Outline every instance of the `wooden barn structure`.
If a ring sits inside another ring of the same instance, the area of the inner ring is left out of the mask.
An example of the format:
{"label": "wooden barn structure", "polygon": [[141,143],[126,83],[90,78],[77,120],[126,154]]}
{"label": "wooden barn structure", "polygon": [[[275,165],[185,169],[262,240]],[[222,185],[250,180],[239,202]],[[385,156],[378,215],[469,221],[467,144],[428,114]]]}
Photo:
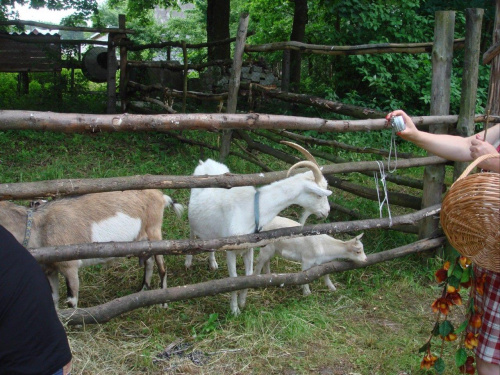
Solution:
{"label": "wooden barn structure", "polygon": [[4,72],[19,73],[19,81],[18,88],[20,93],[27,93],[29,88],[29,80],[28,73],[33,72],[53,72],[57,75],[61,73],[62,68],[61,53],[61,39],[59,34],[41,33],[35,29],[28,33],[0,33],[0,72]]}

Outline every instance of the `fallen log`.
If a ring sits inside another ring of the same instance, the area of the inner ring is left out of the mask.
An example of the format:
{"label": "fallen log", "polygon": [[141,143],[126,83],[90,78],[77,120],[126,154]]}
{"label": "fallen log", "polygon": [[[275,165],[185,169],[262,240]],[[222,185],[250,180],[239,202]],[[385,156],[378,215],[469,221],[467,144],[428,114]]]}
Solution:
{"label": "fallen log", "polygon": [[[129,81],[128,86],[134,89],[143,92],[153,92],[157,91],[167,96],[178,98],[183,98],[184,93],[181,91],[173,89],[163,86],[160,84],[145,85],[133,81]],[[186,91],[186,97],[189,98],[201,100],[220,101],[227,100],[228,94],[229,93],[211,94],[200,92],[190,91]]]}
{"label": "fallen log", "polygon": [[258,92],[264,96],[270,97],[291,103],[296,103],[314,107],[330,111],[339,114],[356,118],[365,119],[373,119],[385,117],[386,113],[372,109],[357,106],[329,100],[318,97],[302,94],[292,93],[274,89],[269,89],[268,87],[253,83],[243,82],[241,84],[241,88],[244,89]]}

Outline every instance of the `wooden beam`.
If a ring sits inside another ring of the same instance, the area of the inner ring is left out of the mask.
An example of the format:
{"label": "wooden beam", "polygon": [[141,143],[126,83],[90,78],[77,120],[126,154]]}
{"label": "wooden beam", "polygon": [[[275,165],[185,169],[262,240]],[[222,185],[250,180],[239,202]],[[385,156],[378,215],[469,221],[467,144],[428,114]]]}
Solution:
{"label": "wooden beam", "polygon": [[[186,189],[212,187],[229,188],[237,186],[256,186],[270,183],[287,177],[287,171],[260,173],[245,175],[195,176],[175,176],[151,175],[105,178],[91,179],[67,179],[17,183],[10,183],[0,184],[0,200],[25,199],[48,197],[59,197],[75,195],[111,191],[147,189],[151,188],[164,189]],[[379,171],[380,165],[375,161],[365,161],[321,166],[324,175],[368,171]],[[396,161],[398,169],[447,163],[445,159],[435,156]],[[383,162],[385,170],[393,169],[396,165],[394,161],[389,162]]]}
{"label": "wooden beam", "polygon": [[[336,55],[354,55],[369,54],[392,53],[407,53],[411,54],[420,53],[428,53],[432,51],[434,43],[418,43],[396,44],[391,43],[375,44],[369,44],[353,46],[333,46],[306,44],[299,42],[290,41],[286,42],[280,42],[258,45],[245,45],[245,52],[266,52],[282,50],[298,50],[303,52],[307,52],[315,54]],[[459,49],[464,47],[464,39],[458,39],[453,41],[453,49]]]}
{"label": "wooden beam", "polygon": [[[207,130],[242,129],[250,130],[263,129],[314,130],[320,132],[345,132],[368,131],[390,129],[390,124],[384,119],[344,120],[328,120],[320,118],[314,118],[252,113],[243,114],[209,113],[171,114],[144,115],[124,114],[107,115],[102,114],[62,113],[14,110],[0,110],[0,130],[29,130],[60,131],[69,133],[78,132],[109,132],[132,131],[136,132],[180,130]],[[455,125],[459,116],[453,115],[445,116],[416,116],[411,118],[417,127],[428,126],[434,123]]]}

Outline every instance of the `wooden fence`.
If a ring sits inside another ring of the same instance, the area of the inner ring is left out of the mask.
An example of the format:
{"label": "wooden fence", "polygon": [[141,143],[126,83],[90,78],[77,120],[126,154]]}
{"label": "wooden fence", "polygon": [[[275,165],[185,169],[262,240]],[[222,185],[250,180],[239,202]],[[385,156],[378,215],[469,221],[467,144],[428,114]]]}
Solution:
{"label": "wooden fence", "polygon": [[[390,219],[373,219],[291,228],[208,241],[188,240],[122,243],[85,244],[32,250],[32,254],[42,263],[84,258],[133,255],[171,254],[192,254],[209,251],[237,249],[263,245],[281,238],[327,233],[331,234],[376,228],[385,229],[425,222],[420,227],[421,241],[400,248],[369,255],[368,265],[413,253],[437,248],[445,242],[444,237],[432,238],[438,231],[438,215],[443,184],[445,160],[437,157],[411,158],[397,160],[397,168],[427,166],[423,184],[422,210]],[[26,111],[0,111],[0,130],[26,129],[71,132],[159,131],[164,132],[187,129],[212,130],[220,131],[270,129],[282,134],[283,130],[314,130],[322,132],[376,131],[389,128],[384,119],[373,119],[342,121],[262,114],[170,114],[148,115],[114,114],[100,115],[78,114],[60,114]],[[428,126],[431,132],[445,132],[450,124],[455,124],[467,134],[473,131],[474,121],[492,121],[487,116],[475,116],[473,108],[464,102],[474,103],[477,85],[477,52],[471,51],[478,45],[482,16],[482,10],[473,9],[467,12],[468,27],[465,41],[453,41],[454,12],[437,12],[435,40],[431,45],[389,45],[369,47],[338,48],[337,54],[364,53],[371,50],[376,52],[401,51],[429,52],[432,47],[433,72],[431,116],[413,118],[417,126]],[[359,267],[352,263],[332,262],[297,274],[248,276],[218,280],[198,284],[152,291],[144,291],[90,308],[60,311],[70,324],[103,322],[123,313],[139,307],[242,289],[285,284],[302,284],[318,278],[325,274]],[[261,174],[199,177],[187,176],[141,176],[97,179],[61,180],[26,183],[0,184],[0,200],[54,197],[105,191],[156,188],[228,187],[265,184],[285,177],[285,172],[270,172]],[[449,73],[453,48],[466,47],[466,56],[471,56],[462,88],[464,103],[458,116],[448,116],[446,105],[449,101]],[[328,179],[337,173],[379,171],[377,161],[324,165],[323,172]],[[124,18],[121,18],[119,30],[110,33],[110,51],[118,46],[122,49],[120,91],[125,90],[130,83],[126,81],[126,46],[119,43],[126,33]],[[227,96],[234,110],[240,79],[236,76]],[[262,49],[305,48],[292,43],[261,47]],[[383,163],[386,169],[395,167],[395,161]],[[314,48],[310,53],[325,53],[325,48]],[[245,23],[243,15],[239,25],[244,34]],[[108,92],[117,92],[108,80]],[[182,95],[186,98],[188,93],[185,86]],[[233,67],[237,64],[238,56],[234,56]],[[244,46],[250,51],[258,47]],[[336,181],[329,179],[331,185]]]}

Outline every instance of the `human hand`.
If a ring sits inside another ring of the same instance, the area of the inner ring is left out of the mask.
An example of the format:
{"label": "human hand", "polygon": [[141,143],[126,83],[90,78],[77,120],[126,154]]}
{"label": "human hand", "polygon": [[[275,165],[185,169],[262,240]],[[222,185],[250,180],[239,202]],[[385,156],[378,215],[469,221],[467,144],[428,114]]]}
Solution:
{"label": "human hand", "polygon": [[471,156],[474,160],[483,155],[488,154],[496,154],[497,152],[496,148],[491,144],[487,142],[484,141],[482,136],[480,135],[482,134],[477,134],[476,137],[471,140],[470,153]]}
{"label": "human hand", "polygon": [[404,111],[400,110],[395,110],[386,115],[385,119],[389,122],[392,117],[398,116],[402,116],[406,127],[403,131],[397,132],[396,134],[400,136],[404,139],[411,140],[418,132],[418,130],[412,120]]}

